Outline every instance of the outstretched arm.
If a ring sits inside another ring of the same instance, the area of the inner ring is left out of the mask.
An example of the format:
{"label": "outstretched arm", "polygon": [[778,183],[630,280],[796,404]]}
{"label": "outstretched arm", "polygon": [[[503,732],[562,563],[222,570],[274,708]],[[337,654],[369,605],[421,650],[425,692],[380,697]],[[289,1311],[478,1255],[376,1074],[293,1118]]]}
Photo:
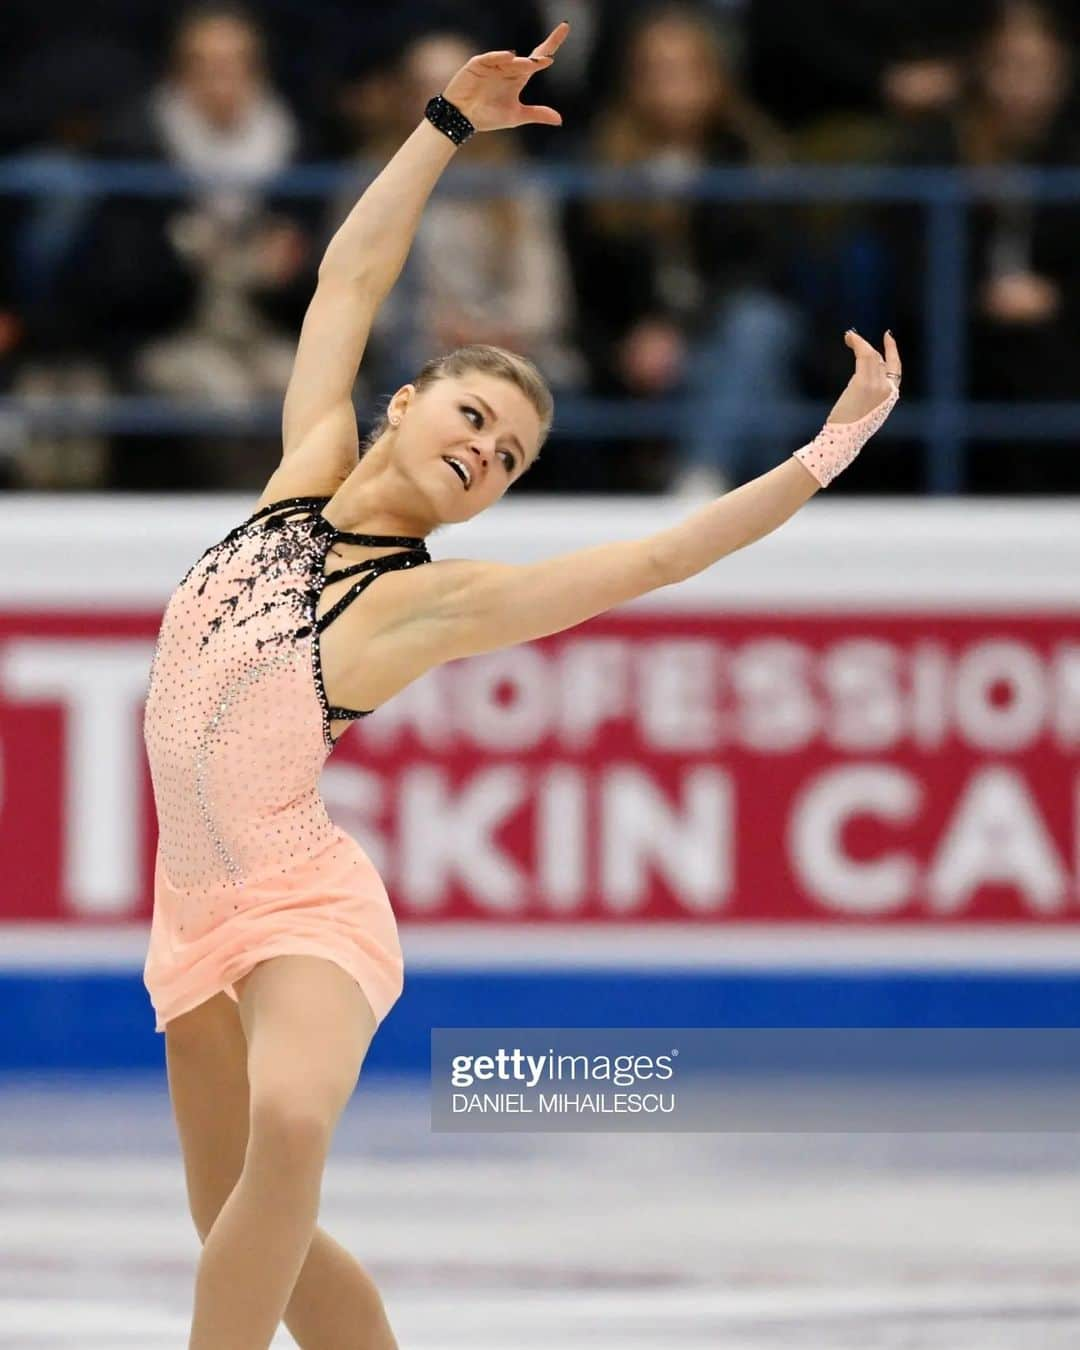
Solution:
{"label": "outstretched arm", "polygon": [[449,559],[422,569],[430,594],[419,598],[436,663],[515,644],[563,630],[656,588],[687,579],[724,557],[776,530],[854,457],[860,445],[880,426],[896,401],[901,368],[896,342],[886,334],[885,358],[853,331],[845,338],[855,357],[856,371],[819,437],[781,465],[696,511],[676,525],[640,539],[601,545],[525,566]]}
{"label": "outstretched arm", "polygon": [[[305,317],[283,411],[283,444],[286,455],[313,435],[347,438],[355,454],[357,436],[352,404],[352,388],[374,316],[399,275],[415,235],[425,203],[458,147],[425,119],[372,182],[329,243],[320,267],[317,289]],[[558,126],[562,118],[552,108],[523,106],[518,98],[530,76],[549,66],[570,28],[564,22],[528,58],[506,51],[485,53],[472,58],[450,81],[443,93],[481,133],[535,122]]]}
{"label": "outstretched arm", "polygon": [[853,460],[864,442],[883,424],[898,398],[902,367],[897,345],[890,332],[884,336],[885,357],[851,329],[844,337],[855,358],[855,371],[818,437],[775,469],[747,483],[657,536],[664,556],[664,567],[669,581],[685,580],[727,555],[773,532]]}

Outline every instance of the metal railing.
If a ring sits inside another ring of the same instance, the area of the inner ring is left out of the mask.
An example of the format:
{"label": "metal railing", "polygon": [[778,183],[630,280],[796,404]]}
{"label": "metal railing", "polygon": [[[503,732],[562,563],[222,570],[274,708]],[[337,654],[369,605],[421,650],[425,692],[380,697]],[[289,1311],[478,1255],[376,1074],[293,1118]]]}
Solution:
{"label": "metal railing", "polygon": [[[926,268],[922,283],[924,397],[904,400],[881,434],[921,438],[925,451],[925,485],[932,493],[956,493],[965,489],[966,447],[972,438],[1044,440],[1080,436],[1080,401],[998,403],[972,402],[965,397],[968,356],[968,209],[978,201],[1080,202],[1080,169],[913,170],[882,167],[774,167],[758,169],[716,167],[703,170],[597,168],[583,163],[529,163],[509,168],[453,165],[435,191],[449,195],[511,196],[536,188],[552,199],[655,196],[785,204],[820,202],[917,205],[925,214]],[[196,407],[163,398],[46,399],[0,398],[0,418],[16,419],[27,428],[60,431],[98,430],[112,434],[276,431],[280,417],[279,404],[247,404],[239,408]],[[27,157],[0,161],[0,196],[100,199],[110,194],[153,197],[185,194],[230,182],[193,177],[169,166]],[[562,395],[554,433],[593,438],[668,434],[679,409],[669,399],[617,400]],[[359,193],[382,165],[310,165],[258,183],[260,192],[279,198],[318,198],[352,187]],[[763,424],[778,437],[811,433],[822,412],[819,402],[800,401],[767,409]]]}

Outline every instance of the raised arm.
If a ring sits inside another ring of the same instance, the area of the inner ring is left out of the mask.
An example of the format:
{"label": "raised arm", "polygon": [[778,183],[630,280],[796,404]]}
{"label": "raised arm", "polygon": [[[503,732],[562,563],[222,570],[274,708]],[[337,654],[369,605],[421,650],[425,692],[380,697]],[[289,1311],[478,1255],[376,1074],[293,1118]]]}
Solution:
{"label": "raised arm", "polygon": [[428,603],[423,605],[432,647],[441,661],[512,645],[563,630],[647,592],[683,580],[777,529],[853,459],[863,443],[879,428],[896,402],[901,372],[900,356],[891,334],[885,335],[885,357],[852,331],[845,338],[855,357],[856,371],[818,437],[779,466],[696,511],[676,525],[635,540],[600,545],[525,565],[449,560],[421,570],[430,574]]}
{"label": "raised arm", "polygon": [[361,197],[330,242],[320,266],[316,290],[305,316],[283,409],[283,450],[287,456],[312,434],[344,436],[355,454],[358,440],[352,398],[353,385],[376,312],[399,274],[416,232],[424,204],[457,147],[426,120],[421,122]]}
{"label": "raised arm", "polygon": [[[342,442],[355,454],[358,439],[351,393],[374,316],[400,273],[431,192],[458,146],[425,118],[365,191],[331,240],[320,266],[316,291],[305,317],[283,411],[283,448],[286,455],[315,436],[319,441]],[[548,67],[570,28],[562,23],[526,58],[508,51],[490,52],[473,57],[451,80],[442,95],[460,110],[477,131],[490,131],[534,122],[557,126],[562,120],[553,108],[522,106],[518,97],[531,75]]]}

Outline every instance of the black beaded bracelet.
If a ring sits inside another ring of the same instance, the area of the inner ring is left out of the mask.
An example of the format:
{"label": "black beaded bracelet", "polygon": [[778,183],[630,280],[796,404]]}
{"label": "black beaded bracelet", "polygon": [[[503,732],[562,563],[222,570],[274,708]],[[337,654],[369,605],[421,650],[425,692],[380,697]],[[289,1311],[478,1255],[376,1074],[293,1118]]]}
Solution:
{"label": "black beaded bracelet", "polygon": [[425,118],[457,145],[465,143],[476,131],[475,127],[456,106],[439,94],[430,99],[425,108]]}

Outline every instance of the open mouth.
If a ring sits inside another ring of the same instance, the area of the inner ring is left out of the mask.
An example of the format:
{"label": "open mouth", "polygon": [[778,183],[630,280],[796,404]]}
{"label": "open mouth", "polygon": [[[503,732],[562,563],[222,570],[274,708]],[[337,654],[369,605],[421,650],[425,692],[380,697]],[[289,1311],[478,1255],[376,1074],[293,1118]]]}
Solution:
{"label": "open mouth", "polygon": [[443,456],[443,461],[449,465],[454,471],[463,484],[465,491],[469,489],[471,482],[471,472],[466,464],[454,457]]}

